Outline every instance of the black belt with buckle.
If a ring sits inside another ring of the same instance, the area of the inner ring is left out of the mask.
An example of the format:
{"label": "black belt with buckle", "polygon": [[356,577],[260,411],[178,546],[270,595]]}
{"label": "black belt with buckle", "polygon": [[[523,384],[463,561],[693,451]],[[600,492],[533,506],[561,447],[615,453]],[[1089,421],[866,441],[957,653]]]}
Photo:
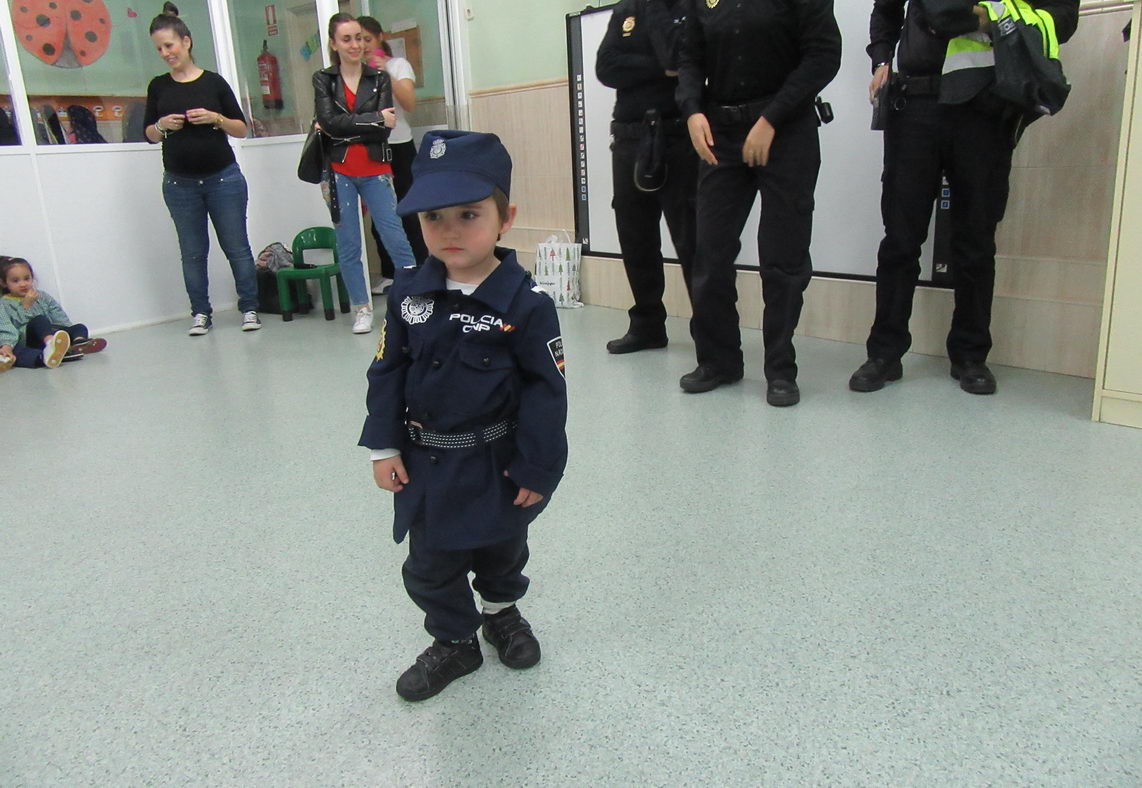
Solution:
{"label": "black belt with buckle", "polygon": [[772,97],[767,97],[762,99],[735,105],[723,105],[713,104],[708,106],[705,113],[711,122],[721,124],[752,124],[756,122],[767,106],[771,103]]}
{"label": "black belt with buckle", "polygon": [[496,441],[512,434],[516,427],[516,422],[509,420],[505,420],[476,431],[461,433],[445,433],[426,430],[417,422],[406,422],[410,441],[415,445],[428,448],[451,449],[460,449],[473,448]]}
{"label": "black belt with buckle", "polygon": [[917,97],[924,96],[938,96],[940,86],[940,75],[910,76],[898,74],[893,81],[893,86],[900,95]]}
{"label": "black belt with buckle", "polygon": [[[617,140],[640,140],[646,135],[646,124],[644,120],[629,122],[611,121],[610,132],[613,138]],[[665,134],[688,134],[684,123],[681,118],[668,118],[659,120]]]}

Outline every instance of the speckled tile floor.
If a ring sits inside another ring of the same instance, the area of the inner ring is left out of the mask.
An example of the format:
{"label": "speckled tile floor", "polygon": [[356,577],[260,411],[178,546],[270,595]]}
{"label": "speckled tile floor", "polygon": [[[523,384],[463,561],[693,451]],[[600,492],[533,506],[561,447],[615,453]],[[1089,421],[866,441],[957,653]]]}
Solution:
{"label": "speckled tile floor", "polygon": [[532,590],[523,606],[544,645],[544,661],[532,671],[513,673],[494,660],[429,702],[411,706],[395,698],[393,681],[429,641],[399,581],[403,549],[389,539],[391,502],[373,487],[365,454],[355,444],[363,412],[364,372],[378,335],[353,337],[347,323],[308,318],[243,336],[234,313],[222,314],[208,338],[188,339],[183,321],[114,335],[107,353],[52,372],[11,371],[0,376],[7,482],[0,534],[0,785],[1142,785],[1142,484],[1142,432],[1090,423],[1091,382],[1000,367],[1000,395],[987,399],[960,393],[942,360],[909,356],[903,381],[873,395],[853,395],[844,384],[864,355],[858,346],[801,338],[803,404],[780,411],[764,405],[758,333],[747,332],[747,381],[703,396],[683,395],[675,381],[694,364],[684,322],[672,320],[669,350],[611,358],[602,345],[626,327],[623,312],[589,308],[562,314],[569,366],[572,460],[564,483],[533,531]]}

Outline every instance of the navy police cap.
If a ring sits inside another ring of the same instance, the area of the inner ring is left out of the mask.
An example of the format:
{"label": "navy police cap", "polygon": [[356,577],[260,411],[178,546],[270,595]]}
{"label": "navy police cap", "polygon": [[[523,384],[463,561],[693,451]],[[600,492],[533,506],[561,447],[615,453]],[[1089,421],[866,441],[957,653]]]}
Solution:
{"label": "navy police cap", "polygon": [[506,195],[510,194],[512,161],[509,154],[498,137],[493,134],[452,130],[439,130],[426,133],[412,165],[413,184],[397,206],[397,213],[402,216],[457,205],[463,205],[481,201],[490,196],[497,187]]}

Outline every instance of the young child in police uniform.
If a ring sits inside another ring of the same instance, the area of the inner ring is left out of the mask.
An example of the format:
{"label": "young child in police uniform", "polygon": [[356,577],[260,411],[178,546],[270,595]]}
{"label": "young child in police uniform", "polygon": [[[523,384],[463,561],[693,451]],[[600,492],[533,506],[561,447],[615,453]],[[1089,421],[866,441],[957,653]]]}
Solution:
{"label": "young child in police uniform", "polygon": [[[554,304],[516,261],[515,252],[495,245],[514,220],[517,206],[509,204],[511,158],[496,135],[447,130],[427,133],[413,165],[413,185],[397,207],[400,215],[418,214],[430,257],[419,267],[399,271],[390,292],[378,352],[368,374],[367,416],[360,444],[371,449],[375,483],[395,494],[394,539],[409,537],[409,555],[402,568],[406,591],[425,614],[425,627],[435,640],[397,680],[397,694],[417,702],[437,694],[453,680],[476,670],[484,662],[476,633],[479,628],[507,667],[525,669],[540,661],[540,645],[515,604],[527,591],[528,526],[545,507],[561,478],[566,462],[566,391],[562,342]],[[472,588],[480,595],[480,609],[474,602]]]}

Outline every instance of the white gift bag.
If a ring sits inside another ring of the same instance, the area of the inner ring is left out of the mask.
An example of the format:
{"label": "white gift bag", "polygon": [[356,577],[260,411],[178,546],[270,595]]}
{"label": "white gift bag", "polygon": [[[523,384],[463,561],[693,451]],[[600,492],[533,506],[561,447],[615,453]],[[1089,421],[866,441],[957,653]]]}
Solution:
{"label": "white gift bag", "polygon": [[537,244],[534,279],[552,298],[556,306],[562,308],[577,308],[582,306],[580,287],[581,245],[572,241],[570,234],[565,233],[567,239],[561,242],[556,235],[551,235],[544,242]]}

